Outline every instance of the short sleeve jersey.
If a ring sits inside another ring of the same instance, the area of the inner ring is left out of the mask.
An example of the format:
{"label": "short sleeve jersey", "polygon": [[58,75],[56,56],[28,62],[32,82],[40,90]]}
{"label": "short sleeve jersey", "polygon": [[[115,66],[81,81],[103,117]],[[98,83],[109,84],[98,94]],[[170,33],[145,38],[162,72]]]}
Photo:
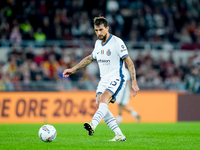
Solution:
{"label": "short sleeve jersey", "polygon": [[92,58],[97,61],[100,71],[100,75],[101,79],[107,79],[105,80],[114,79],[121,79],[122,81],[125,80],[124,73],[125,75],[125,68],[123,60],[125,57],[129,55],[126,46],[123,41],[119,38],[115,36],[110,34],[110,36],[106,42],[106,43],[103,44],[101,40],[98,40],[96,41],[94,49],[92,53]]}

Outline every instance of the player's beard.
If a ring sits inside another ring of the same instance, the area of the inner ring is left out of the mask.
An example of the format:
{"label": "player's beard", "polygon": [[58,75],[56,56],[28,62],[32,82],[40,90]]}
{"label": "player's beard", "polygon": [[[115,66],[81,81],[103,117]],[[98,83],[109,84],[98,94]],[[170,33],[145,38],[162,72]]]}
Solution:
{"label": "player's beard", "polygon": [[108,34],[104,35],[106,36],[100,35],[104,37],[100,38],[98,35],[98,39],[103,41],[104,42],[105,42],[107,35]]}

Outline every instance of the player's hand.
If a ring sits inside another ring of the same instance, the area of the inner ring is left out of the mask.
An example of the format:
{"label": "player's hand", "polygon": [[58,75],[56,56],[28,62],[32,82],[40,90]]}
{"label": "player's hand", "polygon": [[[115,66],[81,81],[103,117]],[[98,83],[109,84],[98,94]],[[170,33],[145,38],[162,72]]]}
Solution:
{"label": "player's hand", "polygon": [[73,69],[65,69],[63,72],[63,77],[70,77],[68,76],[74,73]]}
{"label": "player's hand", "polygon": [[138,86],[136,81],[132,81],[132,87],[134,91],[133,97],[135,97],[138,91],[140,90]]}

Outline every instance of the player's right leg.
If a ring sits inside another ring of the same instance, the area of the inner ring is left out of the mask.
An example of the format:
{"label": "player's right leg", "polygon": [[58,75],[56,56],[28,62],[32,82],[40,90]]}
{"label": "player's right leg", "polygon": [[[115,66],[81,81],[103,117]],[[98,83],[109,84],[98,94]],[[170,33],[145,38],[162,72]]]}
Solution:
{"label": "player's right leg", "polygon": [[91,136],[93,136],[94,132],[94,128],[92,124],[92,123],[85,122],[84,125],[85,131],[86,129],[88,131],[88,135]]}
{"label": "player's right leg", "polygon": [[102,94],[98,94],[96,98],[97,103],[97,107],[98,109],[95,113],[93,117],[91,122],[89,123],[85,122],[87,123],[84,123],[84,128],[88,131],[88,135],[92,136],[94,133],[94,131],[97,126],[106,114],[108,110],[108,104],[111,99],[112,95],[113,94],[108,91],[106,91]]}

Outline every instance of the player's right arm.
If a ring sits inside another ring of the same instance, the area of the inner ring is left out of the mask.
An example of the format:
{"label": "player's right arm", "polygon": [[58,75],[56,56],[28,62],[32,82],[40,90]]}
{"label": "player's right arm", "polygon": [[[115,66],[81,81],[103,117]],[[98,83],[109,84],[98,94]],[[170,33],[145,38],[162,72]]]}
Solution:
{"label": "player's right arm", "polygon": [[92,55],[90,55],[86,57],[76,65],[74,67],[67,69],[65,69],[63,73],[63,77],[67,77],[72,74],[81,69],[85,67],[91,63],[93,62],[93,60]]}

